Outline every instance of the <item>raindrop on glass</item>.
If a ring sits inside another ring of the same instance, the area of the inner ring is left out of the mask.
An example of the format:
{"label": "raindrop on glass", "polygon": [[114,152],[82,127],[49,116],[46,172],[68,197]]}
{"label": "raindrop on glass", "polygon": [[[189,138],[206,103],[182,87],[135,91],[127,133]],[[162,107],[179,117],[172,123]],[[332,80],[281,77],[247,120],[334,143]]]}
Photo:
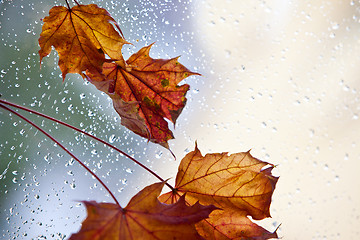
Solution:
{"label": "raindrop on glass", "polygon": [[114,143],[116,139],[116,138],[115,134],[112,134],[109,138],[109,142],[112,143]]}

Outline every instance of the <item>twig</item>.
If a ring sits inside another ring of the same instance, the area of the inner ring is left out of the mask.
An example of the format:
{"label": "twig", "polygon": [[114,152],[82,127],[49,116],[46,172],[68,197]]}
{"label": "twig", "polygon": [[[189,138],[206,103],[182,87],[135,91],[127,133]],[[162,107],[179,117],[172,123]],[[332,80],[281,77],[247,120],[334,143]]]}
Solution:
{"label": "twig", "polygon": [[6,104],[19,109],[32,113],[58,123],[72,129],[81,133],[98,141],[102,143],[120,153],[131,160],[150,173],[162,182],[166,182],[165,183],[172,191],[176,190],[173,187],[157,174],[153,171],[137,160],[132,157],[128,154],[114,146],[103,140],[84,131],[71,125],[44,114],[30,109],[10,102],[0,99],[0,103]]}
{"label": "twig", "polygon": [[99,182],[106,190],[111,196],[120,209],[121,207],[119,203],[113,194],[103,181],[92,171],[81,161],[74,155],[64,146],[54,138],[48,133],[46,132],[34,123],[32,122],[28,119],[15,111],[9,108],[2,104],[0,104],[0,107],[14,114],[20,118],[24,120],[30,124],[49,138],[59,146],[74,159],[94,177],[99,181]]}

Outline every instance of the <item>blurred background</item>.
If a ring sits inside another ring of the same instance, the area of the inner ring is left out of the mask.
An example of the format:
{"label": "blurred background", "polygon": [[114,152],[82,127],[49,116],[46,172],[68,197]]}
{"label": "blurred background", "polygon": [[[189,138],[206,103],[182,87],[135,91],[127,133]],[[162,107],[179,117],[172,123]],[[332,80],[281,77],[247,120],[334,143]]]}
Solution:
{"label": "blurred background", "polygon": [[[190,77],[183,82],[191,85],[187,105],[178,119],[170,146],[176,157],[176,161],[166,149],[146,141],[122,127],[108,97],[76,75],[69,74],[63,83],[57,63],[58,59],[55,50],[45,59],[40,70],[37,40],[41,31],[42,20],[53,5],[65,5],[65,1],[42,1],[0,0],[0,90],[1,98],[47,114],[92,133],[130,154],[173,184],[180,161],[186,153],[193,150],[196,139],[203,154],[210,152],[238,152],[250,150],[255,157],[275,164],[274,175],[280,176],[271,207],[272,218],[257,222],[272,232],[281,223],[278,233],[283,240],[304,239],[358,239],[360,232],[360,182],[359,178],[360,156],[360,1],[282,1],[178,0],[152,1],[138,0],[118,1],[82,0],[82,4],[94,3],[107,9],[119,24],[127,40],[135,45],[122,48],[126,58],[145,45],[156,42],[151,51],[152,58],[168,58],[181,55],[180,62],[191,70],[201,73],[201,77]],[[0,235],[2,239],[65,239],[80,228],[80,224],[87,214],[79,200],[113,201],[103,188],[68,155],[28,124],[0,108]],[[154,177],[121,155],[84,136],[41,118],[19,111],[53,135],[102,178],[124,207],[134,194],[147,185],[157,181]]]}

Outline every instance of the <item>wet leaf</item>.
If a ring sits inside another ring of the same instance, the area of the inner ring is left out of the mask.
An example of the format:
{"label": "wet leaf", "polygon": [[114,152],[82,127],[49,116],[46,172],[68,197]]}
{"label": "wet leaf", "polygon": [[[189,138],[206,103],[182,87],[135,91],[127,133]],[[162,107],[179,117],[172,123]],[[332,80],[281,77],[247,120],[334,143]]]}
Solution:
{"label": "wet leaf", "polygon": [[271,171],[274,166],[266,162],[256,159],[248,152],[239,153],[228,155],[228,153],[217,153],[204,155],[203,157],[197,146],[194,151],[187,154],[181,162],[176,179],[176,189],[177,195],[172,192],[163,195],[159,198],[162,202],[169,203],[176,202],[180,195],[186,194],[186,200],[188,204],[192,204],[198,201],[204,205],[208,205],[212,204],[221,209],[213,212],[208,219],[204,220],[196,225],[200,234],[207,239],[262,239],[277,238],[276,233],[271,233],[251,222],[247,216],[251,216],[253,219],[260,220],[271,216],[269,211],[272,195],[278,178],[271,175]]}
{"label": "wet leaf", "polygon": [[173,134],[169,128],[166,118],[175,124],[176,120],[184,107],[186,102],[185,94],[189,89],[189,84],[179,85],[177,84],[190,75],[198,74],[190,71],[178,62],[178,58],[168,59],[154,59],[149,56],[149,52],[152,45],[141,49],[130,57],[126,62],[127,66],[125,68],[115,63],[104,63],[102,71],[103,75],[87,73],[88,80],[94,84],[98,89],[107,93],[113,100],[114,107],[121,117],[123,125],[137,134],[163,146],[168,148],[168,140],[173,138]]}
{"label": "wet leaf", "polygon": [[121,30],[106,10],[98,7],[94,4],[88,5],[79,5],[70,9],[65,7],[56,6],[51,9],[48,16],[44,18],[44,23],[39,40],[40,50],[39,49],[40,61],[51,52],[51,46],[55,47],[59,54],[59,65],[64,79],[67,73],[78,73],[85,77],[100,90],[108,94],[113,100],[115,109],[121,117],[123,125],[137,134],[163,146],[168,148],[168,140],[173,139],[173,134],[168,125],[167,119],[175,124],[177,119],[185,105],[186,101],[185,95],[189,88],[188,84],[178,85],[184,78],[197,73],[192,72],[178,62],[178,58],[168,59],[154,59],[149,56],[151,45],[143,48],[133,55],[125,62],[121,53],[122,46],[127,43],[122,36]]}
{"label": "wet leaf", "polygon": [[53,45],[59,55],[59,66],[62,72],[63,79],[69,73],[77,73],[81,74],[85,70],[93,72],[97,72],[101,73],[103,63],[106,61],[105,54],[122,66],[125,65],[121,52],[122,46],[127,43],[119,33],[121,31],[115,21],[105,9],[100,8],[94,4],[88,5],[78,5],[70,9],[60,6],[56,6],[51,9],[48,16],[43,19],[44,23],[42,29],[39,40],[39,44],[41,48],[39,51],[40,61],[51,52],[51,48]]}
{"label": "wet leaf", "polygon": [[72,235],[69,240],[83,240],[87,239],[98,240],[136,239],[149,240],[155,239],[159,240],[178,239],[182,239],[186,240],[193,239],[202,239],[195,229],[195,224],[208,216],[217,207],[211,206],[204,206],[198,203],[191,206],[187,206],[183,197],[177,202],[173,204],[164,204],[158,201],[158,197],[165,183],[155,183],[145,188],[132,198],[126,208],[120,208],[118,205],[110,203],[99,203],[92,201],[85,201],[84,203],[87,209],[88,216],[84,221],[79,232]]}

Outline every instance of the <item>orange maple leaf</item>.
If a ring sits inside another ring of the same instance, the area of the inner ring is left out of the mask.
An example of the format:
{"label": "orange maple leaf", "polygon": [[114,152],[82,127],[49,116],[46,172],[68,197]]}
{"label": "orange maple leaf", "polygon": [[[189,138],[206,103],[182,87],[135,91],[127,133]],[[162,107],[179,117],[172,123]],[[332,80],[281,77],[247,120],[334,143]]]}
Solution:
{"label": "orange maple leaf", "polygon": [[[277,233],[271,233],[251,222],[247,217],[249,214],[253,219],[259,220],[270,216],[269,210],[272,196],[278,178],[271,175],[271,171],[274,166],[268,163],[257,159],[251,156],[249,152],[238,153],[230,155],[226,153],[216,153],[203,156],[196,146],[194,151],[187,154],[181,161],[176,179],[175,191],[164,194],[159,197],[160,201],[167,203],[177,202],[180,195],[186,194],[186,198],[187,203],[192,204],[198,201],[204,205],[208,205],[212,204],[221,209],[213,212],[208,219],[202,221],[196,225],[199,233],[207,239],[240,239],[244,238],[249,239],[262,239],[277,238]],[[264,170],[263,167],[270,165],[270,167]]]}
{"label": "orange maple leaf", "polygon": [[[115,21],[104,8],[100,8],[94,4],[88,5],[79,5],[72,8],[68,8],[60,6],[56,6],[51,9],[48,16],[43,19],[44,23],[39,40],[39,44],[41,48],[39,51],[40,63],[44,57],[50,54],[53,45],[59,54],[59,66],[62,72],[63,80],[67,73],[77,73],[81,74],[85,70],[97,72],[101,72],[103,63],[106,61],[105,54],[106,54],[120,65],[125,66],[121,51],[122,46],[128,42],[120,35],[121,31]],[[116,27],[118,31],[115,30],[114,26]]]}
{"label": "orange maple leaf", "polygon": [[96,240],[125,240],[130,239],[155,240],[182,239],[186,240],[193,239],[202,239],[195,229],[195,224],[208,216],[217,207],[211,206],[204,206],[198,203],[191,206],[186,206],[184,198],[180,198],[178,202],[169,205],[159,202],[157,199],[165,183],[161,183],[156,183],[146,187],[131,199],[127,207],[122,208],[115,204],[109,203],[99,203],[92,201],[85,201],[84,203],[87,209],[88,216],[84,221],[79,232],[71,235],[70,240],[85,240],[89,239]]}
{"label": "orange maple leaf", "polygon": [[125,68],[115,63],[104,63],[102,73],[102,75],[90,72],[86,73],[88,80],[96,86],[100,90],[105,92],[113,99],[114,107],[121,117],[123,125],[134,132],[156,143],[159,143],[168,149],[168,140],[173,138],[173,134],[168,127],[168,123],[164,118],[168,119],[175,124],[176,120],[184,107],[186,102],[185,94],[189,89],[189,85],[176,85],[185,78],[191,75],[200,75],[190,71],[178,62],[178,58],[168,59],[154,59],[149,56],[149,52],[152,44],[141,49],[127,60]]}
{"label": "orange maple leaf", "polygon": [[176,58],[166,60],[162,59],[154,59],[149,56],[151,45],[143,48],[133,55],[125,62],[121,53],[122,45],[129,43],[123,39],[120,29],[114,20],[105,9],[100,8],[96,4],[80,5],[70,8],[58,6],[51,8],[48,16],[44,18],[44,24],[39,39],[40,51],[39,49],[40,63],[44,57],[50,54],[53,45],[59,54],[59,65],[64,80],[67,73],[78,73],[85,77],[100,90],[108,94],[113,100],[114,108],[121,117],[121,123],[135,133],[167,148],[169,140],[174,138],[165,118],[175,123],[186,103],[185,95],[190,86],[186,84],[180,86],[176,85],[185,78],[191,75],[198,74],[190,71],[178,62]]}

